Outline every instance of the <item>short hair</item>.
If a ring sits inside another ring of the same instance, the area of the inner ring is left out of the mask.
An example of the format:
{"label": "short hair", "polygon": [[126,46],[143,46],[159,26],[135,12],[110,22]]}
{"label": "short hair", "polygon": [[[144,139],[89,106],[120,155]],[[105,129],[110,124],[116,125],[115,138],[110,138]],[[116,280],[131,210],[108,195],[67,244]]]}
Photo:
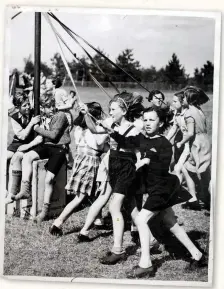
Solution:
{"label": "short hair", "polygon": [[70,94],[73,93],[75,97],[76,95],[76,93],[73,89],[72,91],[71,89]]}
{"label": "short hair", "polygon": [[53,85],[54,83],[55,88],[58,88],[62,86],[62,80],[58,77],[56,77],[56,78],[52,80]]}
{"label": "short hair", "polygon": [[40,104],[43,108],[48,107],[55,107],[55,101],[54,97],[51,96],[53,95],[42,94],[40,97]]}
{"label": "short hair", "polygon": [[170,118],[169,107],[161,108],[162,107],[150,106],[152,107],[145,108],[143,112],[143,117],[144,115],[144,114],[148,112],[155,111],[157,114],[159,118],[160,122],[164,123],[163,124],[163,125],[160,129],[160,133],[162,133],[169,127],[170,123]]}
{"label": "short hair", "polygon": [[18,108],[21,107],[22,104],[26,101],[30,102],[29,101],[28,95],[24,92],[17,92],[13,98],[13,105]]}
{"label": "short hair", "polygon": [[165,95],[163,94],[164,93],[159,90],[152,90],[151,92],[150,90],[148,97],[147,96],[148,101],[152,101],[153,97],[158,94],[161,94],[162,96],[163,102],[165,99]]}

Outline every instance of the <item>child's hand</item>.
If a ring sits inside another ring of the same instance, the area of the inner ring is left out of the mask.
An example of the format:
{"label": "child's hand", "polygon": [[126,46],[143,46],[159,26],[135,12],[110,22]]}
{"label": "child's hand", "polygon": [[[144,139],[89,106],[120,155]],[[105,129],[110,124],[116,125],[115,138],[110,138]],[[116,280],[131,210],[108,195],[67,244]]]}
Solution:
{"label": "child's hand", "polygon": [[99,125],[109,132],[110,133],[114,132],[113,131],[113,129],[111,129],[111,128],[107,122],[103,120],[98,120],[97,123]]}
{"label": "child's hand", "polygon": [[35,125],[39,123],[40,121],[40,115],[36,115],[38,116],[32,117],[31,121],[32,125]]}
{"label": "child's hand", "polygon": [[86,105],[83,103],[79,103],[79,110],[83,115],[84,113],[84,115],[88,113],[88,109],[87,105]]}
{"label": "child's hand", "polygon": [[142,159],[135,164],[136,168],[137,171],[140,167],[141,167],[145,165],[149,165],[150,161],[151,160],[147,158],[143,158],[145,159]]}
{"label": "child's hand", "polygon": [[20,152],[24,152],[28,150],[29,148],[27,144],[23,144],[25,145],[22,145],[16,150]]}
{"label": "child's hand", "polygon": [[176,142],[176,147],[179,148],[181,148],[182,144],[183,143],[179,142],[177,144]]}

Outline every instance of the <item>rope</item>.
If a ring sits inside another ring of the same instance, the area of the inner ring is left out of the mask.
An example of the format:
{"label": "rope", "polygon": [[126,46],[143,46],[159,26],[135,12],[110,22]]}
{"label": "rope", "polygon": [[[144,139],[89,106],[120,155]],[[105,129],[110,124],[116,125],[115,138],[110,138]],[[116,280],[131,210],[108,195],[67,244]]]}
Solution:
{"label": "rope", "polygon": [[74,81],[70,70],[67,62],[65,58],[64,53],[59,40],[57,36],[57,32],[52,23],[48,15],[46,14],[48,13],[43,13],[45,18],[50,25],[55,35],[56,39],[57,40],[61,55],[62,59],[68,74],[70,78],[77,95],[78,98],[80,102],[81,100],[79,94]]}
{"label": "rope", "polygon": [[[81,99],[78,93],[78,91],[75,84],[71,74],[71,72],[69,68],[66,60],[60,43],[58,38],[58,36],[61,40],[72,54],[75,58],[75,55],[68,46],[57,31],[51,22],[48,15],[47,16],[45,12],[44,14],[45,18],[51,26],[52,29],[55,34],[55,36],[59,45],[61,52],[62,59],[67,71],[72,82],[78,97],[80,102],[81,102]],[[90,113],[88,113],[92,118],[96,120]],[[103,88],[97,80],[95,79],[98,84],[99,85]],[[104,92],[108,95],[106,91],[104,89]]]}
{"label": "rope", "polygon": [[12,91],[15,79],[15,74],[13,74],[10,88],[9,95],[10,97],[12,92]]}
{"label": "rope", "polygon": [[150,92],[147,88],[143,86],[140,82],[131,75],[118,65],[116,64],[101,52],[92,45],[87,41],[79,35],[73,31],[67,26],[63,23],[52,13],[47,13],[56,20],[60,25],[64,27],[65,30],[68,30],[83,41],[96,52],[101,55],[101,56],[112,64],[112,65],[121,70],[133,80],[137,83],[144,89],[148,92]]}
{"label": "rope", "polygon": [[20,12],[16,13],[12,18],[11,16],[11,20],[12,20],[18,16],[18,15],[22,13],[23,12]]}
{"label": "rope", "polygon": [[[69,47],[61,36],[57,31],[54,27],[54,29],[56,34],[67,48],[73,56],[74,57],[75,57],[85,69],[86,71],[90,76],[99,88],[100,88],[111,100],[112,98],[109,94],[97,80],[90,72],[89,70],[86,66],[76,55]],[[54,25],[51,22],[52,26]]]}
{"label": "rope", "polygon": [[[73,31],[67,26],[63,23],[52,13],[48,13],[51,17],[55,19],[65,30],[77,43],[78,40],[72,35],[70,34],[72,33],[82,40],[83,41],[96,52],[102,56],[105,59],[109,62],[114,66],[119,69],[127,75],[133,80],[137,83],[144,89],[148,92],[150,93],[150,90],[149,90],[145,87],[136,79],[122,68],[111,60],[101,52],[92,45],[87,41],[79,35]],[[154,97],[160,100],[163,104],[167,105],[166,103],[155,96]],[[80,43],[80,46],[84,49],[81,45]],[[70,31],[71,33],[68,32]]]}
{"label": "rope", "polygon": [[[96,67],[105,77],[107,76],[109,78],[105,73],[99,66],[93,58],[88,52],[81,44],[72,34],[69,30],[69,28],[68,28],[59,20],[58,24],[59,23],[70,36],[83,50],[87,55],[91,61]],[[114,83],[109,79],[108,81],[116,91],[119,95],[120,93],[120,92]],[[58,21],[54,18],[53,13],[48,13],[48,14],[57,21]]]}

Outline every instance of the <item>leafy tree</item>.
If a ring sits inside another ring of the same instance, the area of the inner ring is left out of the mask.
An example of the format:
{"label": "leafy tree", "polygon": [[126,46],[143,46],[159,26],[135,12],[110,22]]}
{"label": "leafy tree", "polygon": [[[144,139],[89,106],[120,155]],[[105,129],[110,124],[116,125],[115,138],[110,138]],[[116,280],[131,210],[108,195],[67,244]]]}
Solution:
{"label": "leafy tree", "polygon": [[83,55],[80,59],[80,61],[73,59],[72,62],[68,63],[70,69],[74,80],[79,81],[83,80],[87,81],[91,79],[90,78],[88,74],[89,65],[88,60],[89,59],[84,56]]}
{"label": "leafy tree", "polygon": [[[141,72],[140,68],[141,68],[140,62],[135,60],[134,58],[133,51],[132,49],[125,49],[125,50],[121,52],[118,56],[116,60],[116,64],[117,64],[127,72],[134,77],[139,81],[141,80]],[[126,82],[133,82],[133,81],[130,77],[120,70],[116,68],[115,70],[116,78],[117,81]]]}
{"label": "leafy tree", "polygon": [[53,68],[53,74],[54,74],[61,77],[62,78],[64,78],[67,73],[66,74],[66,70],[62,59],[60,54],[59,53],[55,53],[51,59],[51,61]]}
{"label": "leafy tree", "polygon": [[42,72],[43,70],[44,75],[47,77],[51,75],[52,75],[53,70],[44,62],[41,62],[40,68]]}
{"label": "leafy tree", "polygon": [[29,55],[28,58],[24,58],[25,65],[24,70],[25,73],[29,74],[34,72],[34,64],[31,58],[31,55]]}
{"label": "leafy tree", "polygon": [[[34,64],[31,58],[31,56],[30,54],[28,58],[24,58],[25,65],[24,70],[24,72],[30,74],[30,73],[34,73]],[[41,62],[40,68],[42,72],[43,70],[44,75],[47,77],[52,74],[52,69],[45,63]]]}
{"label": "leafy tree", "polygon": [[153,66],[149,67],[151,68],[147,68],[145,69],[144,67],[141,71],[141,78],[142,82],[154,82],[156,81],[158,77],[158,73],[155,67]]}
{"label": "leafy tree", "polygon": [[208,61],[207,61],[201,69],[201,74],[203,78],[204,85],[213,85],[213,80],[214,70],[214,66],[212,62]]}
{"label": "leafy tree", "polygon": [[[112,78],[114,72],[114,68],[111,63],[110,63],[103,57],[100,54],[96,53],[93,58],[94,62],[102,69],[105,74],[105,75],[99,71],[99,69],[91,62],[90,66],[91,72],[97,79],[99,81],[107,81]],[[108,57],[110,56],[106,55],[104,51],[99,48],[98,49],[99,51],[106,56]]]}
{"label": "leafy tree", "polygon": [[176,54],[174,52],[171,59],[168,63],[165,68],[165,74],[169,84],[173,85],[184,84],[185,86],[187,78],[186,80],[185,70],[180,63],[180,62]]}

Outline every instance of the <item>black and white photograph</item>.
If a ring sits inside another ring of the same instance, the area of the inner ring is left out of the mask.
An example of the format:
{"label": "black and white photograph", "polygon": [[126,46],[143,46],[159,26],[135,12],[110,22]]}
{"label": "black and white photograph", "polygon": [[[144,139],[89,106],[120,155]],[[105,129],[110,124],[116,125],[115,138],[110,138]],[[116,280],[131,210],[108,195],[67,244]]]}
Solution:
{"label": "black and white photograph", "polygon": [[1,128],[4,145],[2,160],[1,188],[4,195],[2,206],[5,215],[3,275],[9,278],[27,280],[58,280],[78,282],[164,285],[207,286],[212,284],[213,277],[214,223],[213,217],[216,192],[216,178],[221,14],[217,12],[203,12],[124,9],[54,8],[26,7],[7,7],[5,21],[5,42],[4,120]]}

